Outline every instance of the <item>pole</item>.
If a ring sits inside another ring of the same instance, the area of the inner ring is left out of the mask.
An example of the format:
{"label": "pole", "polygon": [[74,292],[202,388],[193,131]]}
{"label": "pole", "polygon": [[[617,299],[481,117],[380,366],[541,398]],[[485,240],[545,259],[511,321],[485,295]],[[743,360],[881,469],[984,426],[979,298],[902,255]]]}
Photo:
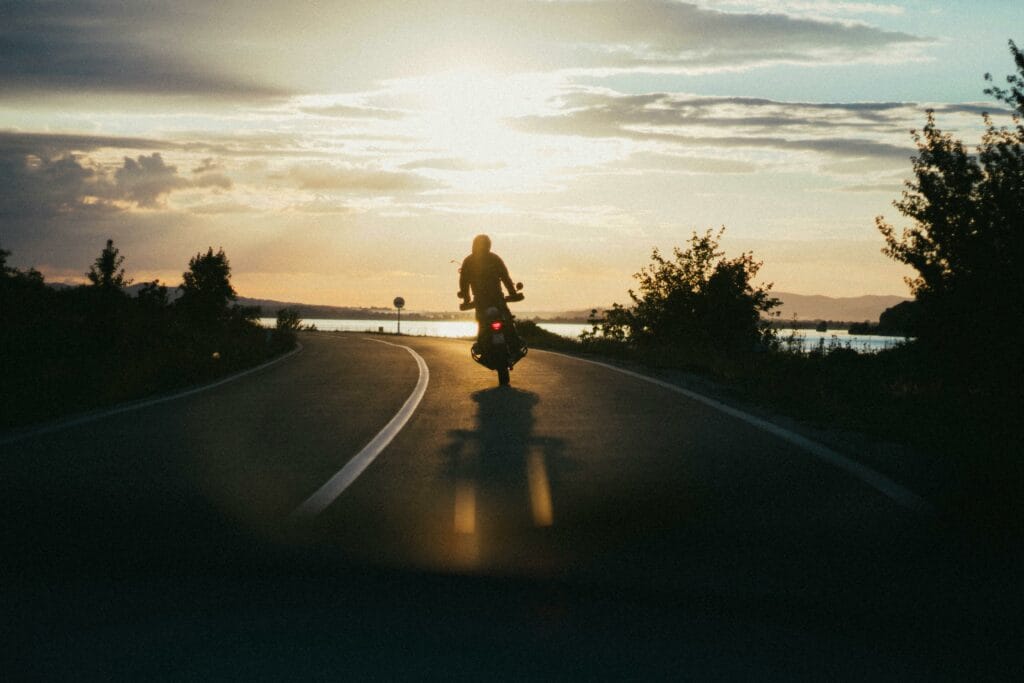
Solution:
{"label": "pole", "polygon": [[405,301],[403,297],[399,296],[394,299],[393,304],[397,310],[397,317],[398,323],[396,335],[401,335],[401,310],[405,305]]}

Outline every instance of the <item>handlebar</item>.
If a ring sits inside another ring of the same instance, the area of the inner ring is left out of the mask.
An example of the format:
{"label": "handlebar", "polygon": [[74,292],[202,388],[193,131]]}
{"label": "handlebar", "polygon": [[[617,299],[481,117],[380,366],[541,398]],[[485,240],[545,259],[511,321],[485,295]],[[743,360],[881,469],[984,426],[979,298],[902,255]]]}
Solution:
{"label": "handlebar", "polygon": [[[518,302],[524,300],[525,296],[521,291],[517,291],[516,293],[504,296],[504,301],[511,303],[512,302]],[[471,301],[463,301],[459,306],[460,311],[467,311],[475,308],[475,301],[469,300]]]}

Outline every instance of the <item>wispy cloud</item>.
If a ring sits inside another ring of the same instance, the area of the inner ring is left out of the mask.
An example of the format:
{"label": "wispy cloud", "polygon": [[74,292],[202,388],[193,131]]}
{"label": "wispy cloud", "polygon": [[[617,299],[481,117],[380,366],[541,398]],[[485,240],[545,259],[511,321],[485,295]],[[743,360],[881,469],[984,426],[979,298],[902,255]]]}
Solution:
{"label": "wispy cloud", "polygon": [[102,148],[141,150],[159,150],[168,149],[178,146],[173,143],[154,138],[142,137],[83,134],[42,133],[0,130],[0,149],[6,154],[36,154],[51,156],[69,151],[87,152]]}
{"label": "wispy cloud", "polygon": [[470,172],[497,170],[508,166],[504,162],[480,163],[454,158],[424,158],[402,164],[401,168],[409,170],[428,169],[445,171]]}
{"label": "wispy cloud", "polygon": [[[513,72],[569,71],[586,72],[649,70],[686,73],[725,69],[742,69],[783,62],[803,64],[892,61],[924,48],[929,41],[908,33],[821,18],[765,11],[761,4],[748,11],[721,11],[696,4],[663,0],[610,1],[512,0],[498,4],[447,0],[380,0],[372,5],[295,0],[286,12],[282,5],[184,0],[171,4],[101,2],[29,3],[8,1],[0,3],[0,87],[7,93],[48,91],[130,92],[234,97],[275,97],[289,93],[321,93],[368,86],[388,78],[412,76],[471,60]],[[395,118],[399,113],[343,104],[308,111],[319,116]],[[828,3],[833,10],[862,11],[883,6],[866,3]]]}
{"label": "wispy cloud", "polygon": [[872,2],[852,2],[844,0],[713,0],[713,2],[700,2],[702,6],[714,9],[727,9],[742,11],[768,11],[820,18],[825,17],[831,18],[849,16],[878,15],[892,16],[903,15],[905,11],[904,7],[896,4]]}
{"label": "wispy cloud", "polygon": [[378,194],[414,192],[441,187],[441,183],[416,174],[370,168],[351,167],[317,162],[292,165],[284,176],[301,189],[315,191],[364,192]]}
{"label": "wispy cloud", "polygon": [[275,96],[283,93],[280,89],[255,83],[243,73],[228,74],[209,64],[191,58],[186,45],[176,37],[196,18],[189,8],[155,3],[118,3],[88,0],[77,2],[3,2],[0,6],[0,55],[0,87],[8,93],[46,91],[70,92],[83,91],[158,93],[174,94],[191,93],[209,96]]}
{"label": "wispy cloud", "polygon": [[396,110],[362,106],[357,106],[342,104],[333,104],[325,106],[312,106],[302,107],[301,111],[311,115],[336,118],[361,119],[374,119],[397,120],[405,117],[404,113]]}
{"label": "wispy cloud", "polygon": [[[913,104],[897,103],[787,103],[762,99],[693,97],[659,93],[639,95],[623,95],[606,91],[590,91],[570,94],[563,99],[561,112],[552,115],[521,117],[512,122],[517,128],[528,132],[602,138],[617,138],[689,147],[730,148],[761,148],[792,151],[807,151],[841,157],[873,157],[905,160],[913,150],[906,139],[906,122],[911,114],[920,116],[920,108]],[[903,143],[889,141],[883,134],[902,137]]]}

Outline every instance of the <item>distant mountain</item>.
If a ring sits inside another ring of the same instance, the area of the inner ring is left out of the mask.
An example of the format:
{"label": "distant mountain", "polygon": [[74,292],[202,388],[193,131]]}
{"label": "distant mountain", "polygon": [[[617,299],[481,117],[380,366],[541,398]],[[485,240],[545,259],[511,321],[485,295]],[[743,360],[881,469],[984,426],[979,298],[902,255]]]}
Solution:
{"label": "distant mountain", "polygon": [[805,295],[782,292],[773,292],[774,296],[783,301],[778,310],[782,321],[791,320],[794,316],[799,320],[823,320],[857,322],[866,321],[877,322],[881,313],[885,310],[902,302],[911,300],[907,297],[888,295],[869,295],[854,297],[842,297],[836,298],[817,295]]}
{"label": "distant mountain", "polygon": [[[882,295],[868,295],[856,297],[830,297],[819,295],[805,295],[783,292],[771,292],[783,302],[776,310],[780,312],[780,321],[785,322],[796,318],[802,321],[812,321],[823,320],[828,321],[861,322],[866,321],[877,322],[881,313],[892,306],[911,299],[905,297]],[[517,314],[523,318],[538,318],[551,321],[585,322],[590,314],[590,309],[558,312],[525,312]],[[599,314],[605,307],[598,307]]]}
{"label": "distant mountain", "polygon": [[[877,321],[884,310],[910,299],[906,297],[887,295],[868,295],[856,297],[830,297],[818,295],[806,295],[783,292],[772,293],[783,302],[779,308],[781,321],[793,320],[794,315],[799,321],[822,320],[853,322]],[[395,309],[388,307],[355,307],[316,305],[255,298],[239,297],[237,303],[244,306],[260,306],[264,317],[274,317],[278,310],[286,307],[299,309],[300,317],[306,319],[373,319],[395,315]],[[520,319],[541,319],[550,321],[585,322],[590,314],[591,308],[565,311],[515,311]],[[403,319],[421,320],[472,319],[472,313],[461,313],[453,311],[435,312],[403,312]],[[175,286],[168,285],[168,294],[173,301],[180,293]],[[142,287],[141,282],[126,289],[134,297]],[[65,286],[58,283],[49,283],[58,287]],[[597,307],[600,312],[605,307]]]}

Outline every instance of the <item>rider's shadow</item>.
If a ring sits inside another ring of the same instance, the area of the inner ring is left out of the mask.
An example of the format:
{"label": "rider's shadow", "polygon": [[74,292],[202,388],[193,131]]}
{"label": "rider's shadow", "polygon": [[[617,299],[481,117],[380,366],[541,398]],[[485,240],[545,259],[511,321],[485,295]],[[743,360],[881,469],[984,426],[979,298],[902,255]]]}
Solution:
{"label": "rider's shadow", "polygon": [[535,434],[534,408],[541,400],[535,393],[515,388],[503,387],[478,391],[471,396],[477,405],[476,428],[472,430],[453,430],[449,432],[450,441],[445,448],[446,465],[444,472],[454,483],[454,531],[461,534],[474,534],[482,528],[550,527],[555,524],[557,516],[556,493],[559,477],[571,464],[564,455],[565,444],[562,439]]}

